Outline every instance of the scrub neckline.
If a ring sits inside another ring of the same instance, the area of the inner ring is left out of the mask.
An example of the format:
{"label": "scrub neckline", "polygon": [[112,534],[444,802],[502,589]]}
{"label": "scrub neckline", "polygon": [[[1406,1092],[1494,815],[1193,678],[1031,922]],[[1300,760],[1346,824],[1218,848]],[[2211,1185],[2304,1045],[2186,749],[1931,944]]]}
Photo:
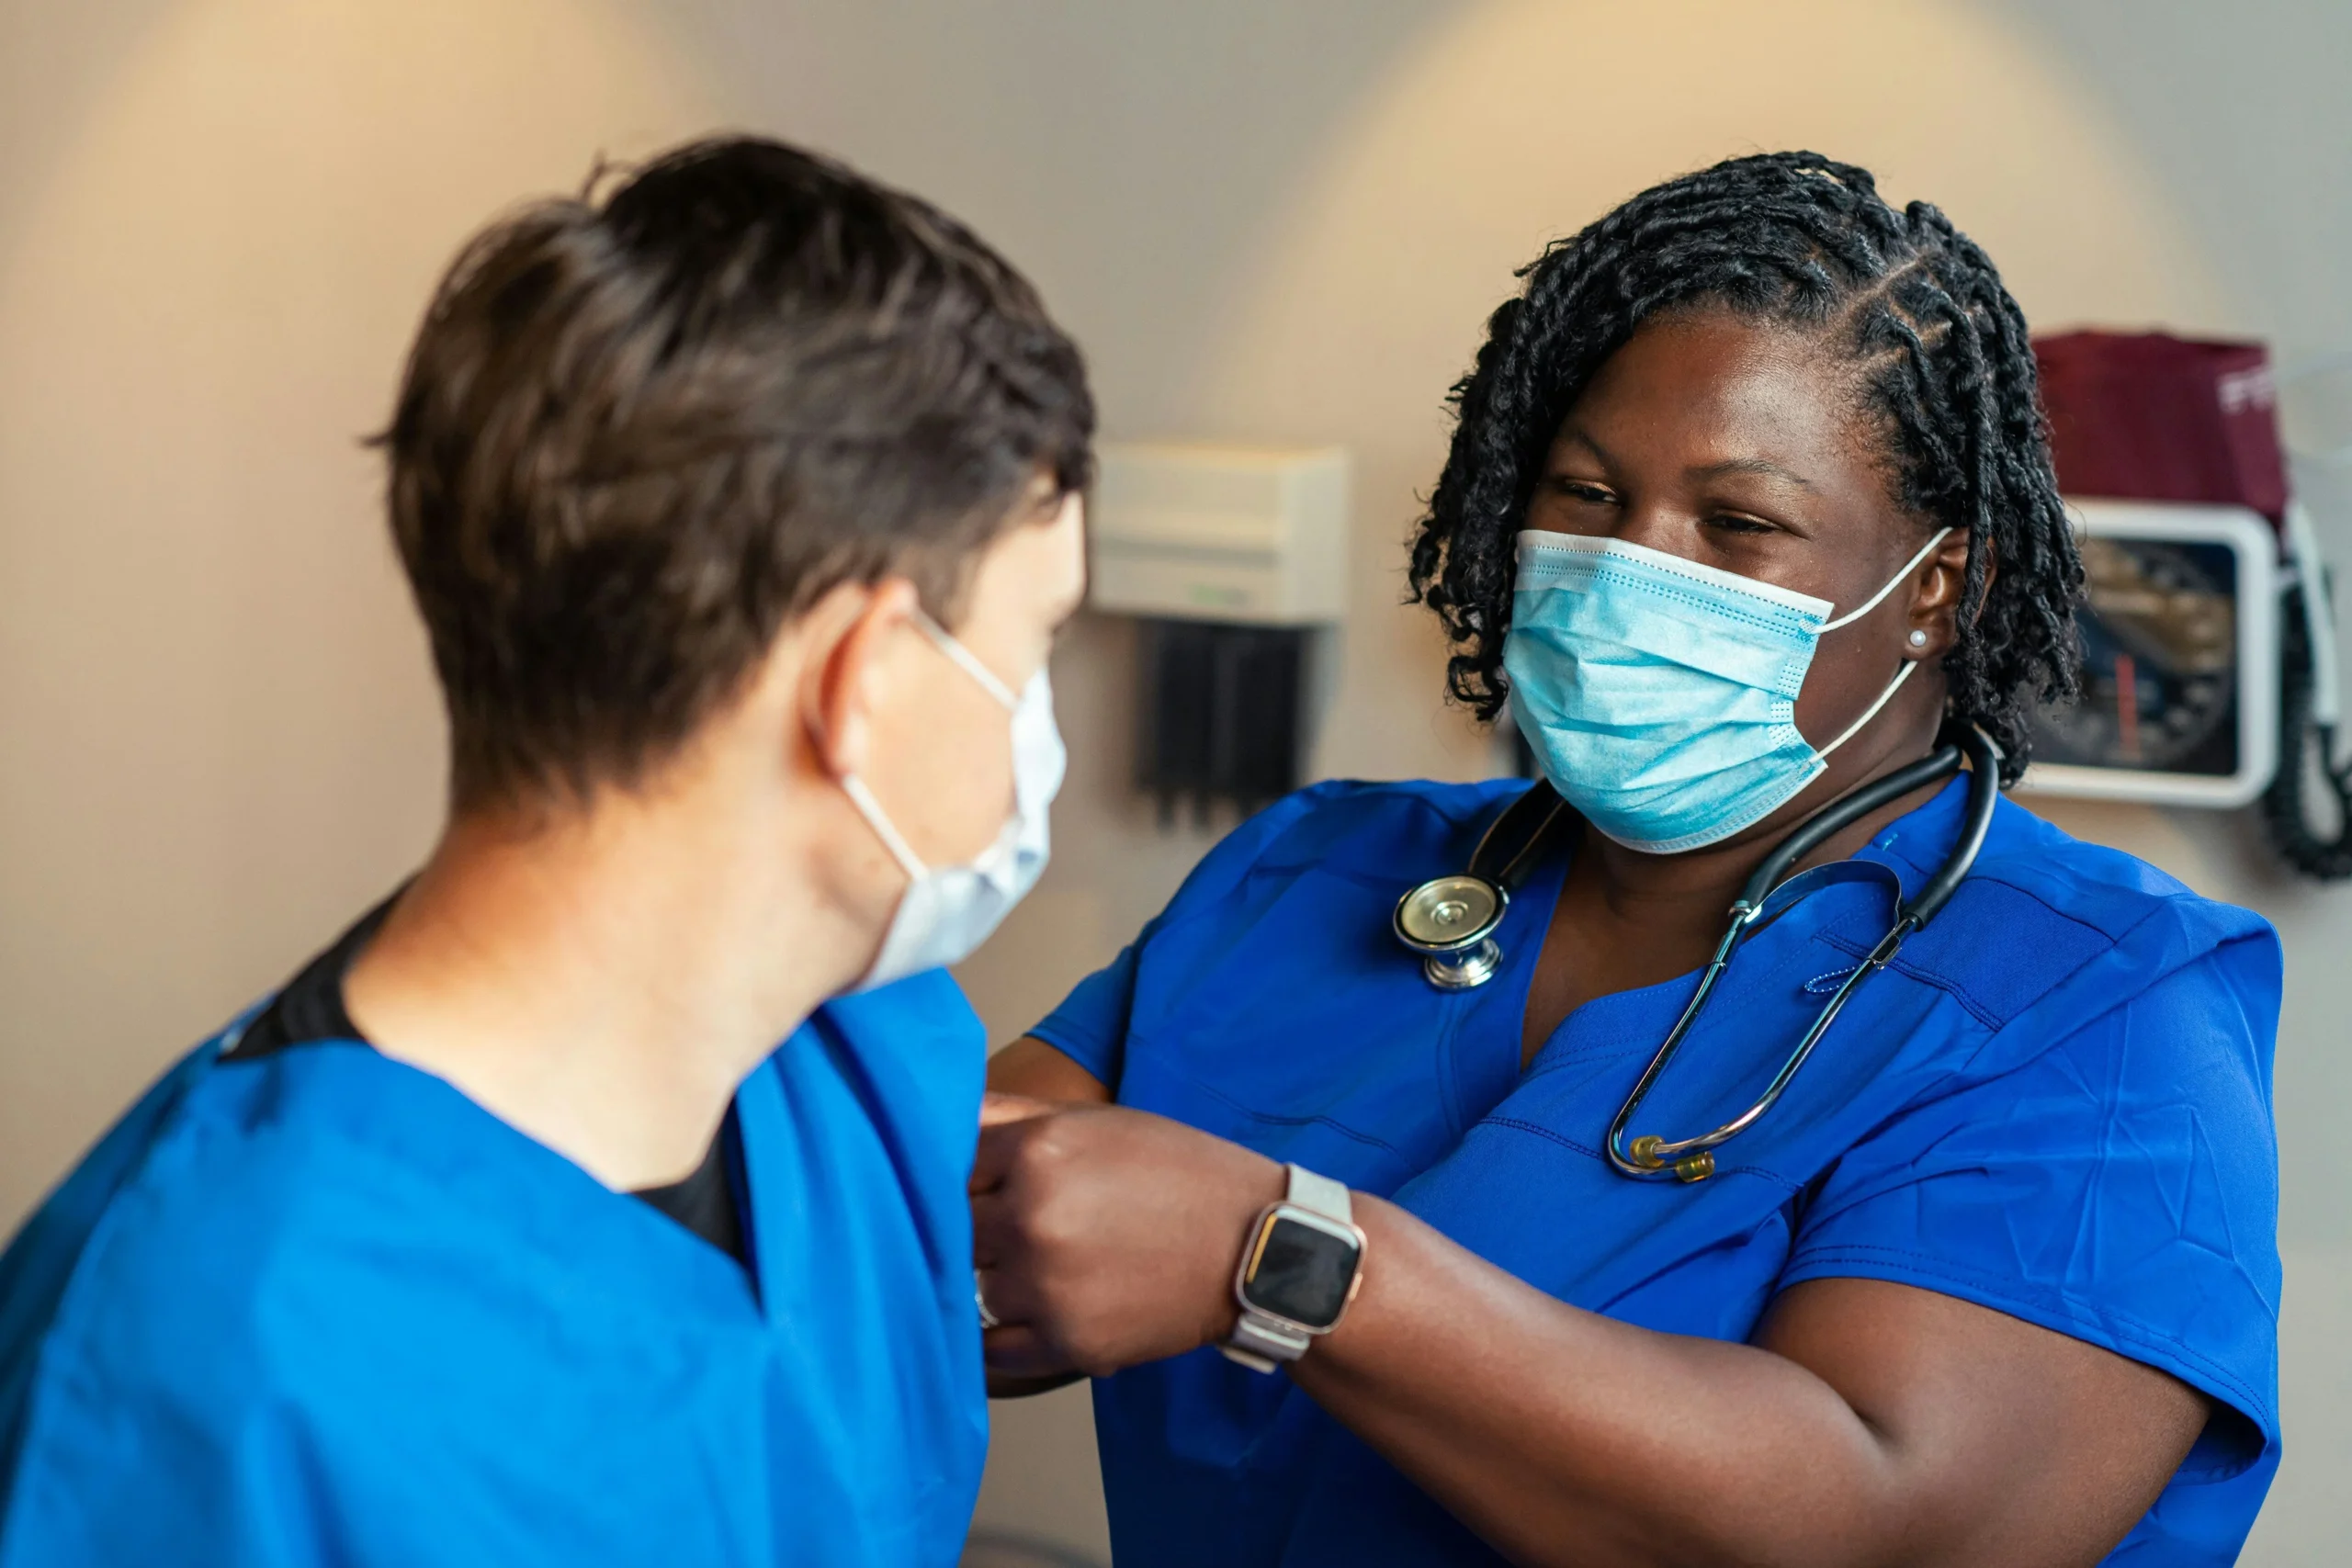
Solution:
{"label": "scrub neckline", "polygon": [[[1533,937],[1537,961],[1527,964],[1514,985],[1516,1029],[1510,1032],[1511,1055],[1521,1058],[1507,1082],[1521,1084],[1566,1065],[1559,1046],[1573,1026],[1606,1004],[1618,1003],[1635,1008],[1654,1005],[1661,996],[1695,987],[1704,963],[1663,980],[1594,996],[1567,1012],[1531,1054],[1523,1048],[1526,1010],[1540,958],[1576,849],[1572,845],[1547,860],[1529,891],[1543,888],[1542,895],[1521,901],[1541,914]],[[1966,789],[1965,773],[1947,781],[1924,802],[1890,821],[1847,859],[1869,859],[1894,869],[1907,897],[1925,868],[1894,848],[1906,830],[1917,831],[1931,812],[1939,820],[1925,824],[1932,833],[1939,830],[1941,819],[1956,813],[1956,800]]]}

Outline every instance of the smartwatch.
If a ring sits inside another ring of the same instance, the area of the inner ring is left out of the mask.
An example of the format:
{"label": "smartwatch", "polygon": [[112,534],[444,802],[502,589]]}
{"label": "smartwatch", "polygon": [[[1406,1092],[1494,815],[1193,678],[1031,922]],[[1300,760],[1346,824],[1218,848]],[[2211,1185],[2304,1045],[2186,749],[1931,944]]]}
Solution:
{"label": "smartwatch", "polygon": [[1218,1347],[1227,1359],[1264,1374],[1302,1357],[1316,1337],[1335,1328],[1360,1285],[1366,1236],[1352,1222],[1350,1192],[1345,1184],[1290,1165],[1286,1198],[1265,1208],[1249,1231],[1235,1277],[1235,1294],[1241,1312],[1233,1335]]}

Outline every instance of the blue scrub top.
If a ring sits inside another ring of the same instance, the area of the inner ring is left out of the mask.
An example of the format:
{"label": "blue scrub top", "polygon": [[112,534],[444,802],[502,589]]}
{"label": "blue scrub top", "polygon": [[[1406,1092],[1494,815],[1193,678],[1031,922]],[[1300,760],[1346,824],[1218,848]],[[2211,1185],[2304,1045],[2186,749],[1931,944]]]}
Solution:
{"label": "blue scrub top", "polygon": [[[1606,1128],[1695,986],[1695,975],[1591,1001],[1568,1017],[1521,1072],[1521,1025],[1532,971],[1566,866],[1557,855],[1510,908],[1498,978],[1466,993],[1433,989],[1390,932],[1391,909],[1406,886],[1466,865],[1475,841],[1520,785],[1322,784],[1261,814],[1216,849],[1134,944],[1034,1032],[1139,1105],[1391,1199],[1478,1254],[1563,1301],[1658,1331],[1745,1341],[1779,1290],[1824,1276],[1889,1280],[1972,1301],[2160,1368],[2212,1396],[2220,1412],[2155,1506],[2109,1561],[2154,1568],[2233,1561],[2278,1464],[2276,1180],[2270,1067],[2282,976],[2276,934],[2256,915],[2206,900],[2132,857],[2078,842],[2005,800],[1972,877],[1890,969],[1863,986],[1775,1110],[1718,1152],[1719,1174],[1693,1187],[1619,1177],[1600,1152]],[[1202,1351],[1097,1382],[1095,1414],[1114,1544],[1120,1565],[1481,1563],[1501,1560],[1303,1393]],[[1748,941],[1632,1131],[1688,1137],[1747,1105],[1841,979],[1890,923],[1885,892],[1852,884],[1816,896]],[[1964,815],[1959,779],[1863,849],[1915,889],[1941,864]]]}
{"label": "blue scrub top", "polygon": [[986,1055],[981,1028],[950,977],[937,972],[825,1007],[743,1084],[735,1100],[750,1271],[641,1201],[612,1190],[431,1076],[357,1044],[307,1044],[253,1060],[220,1063],[219,1039],[191,1053],[117,1125],[0,1256],[0,1566],[168,1562],[175,1568],[328,1564],[952,1564],[958,1555],[978,1485],[987,1433],[966,1193]]}

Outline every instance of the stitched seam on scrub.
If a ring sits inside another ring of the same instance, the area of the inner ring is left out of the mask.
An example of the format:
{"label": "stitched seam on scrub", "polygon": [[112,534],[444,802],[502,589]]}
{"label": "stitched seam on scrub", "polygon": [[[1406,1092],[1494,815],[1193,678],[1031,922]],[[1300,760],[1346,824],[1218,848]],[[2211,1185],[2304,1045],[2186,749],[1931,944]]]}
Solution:
{"label": "stitched seam on scrub", "polygon": [[[1991,1017],[1983,1004],[1968,994],[1960,980],[1907,964],[1899,954],[1887,967],[1947,993],[1986,1026],[1991,1035],[1997,1035],[2065,983],[2080,975],[2086,967],[2113,954],[2141,928],[2167,910],[2170,901],[2160,902],[2120,932],[2113,933],[2059,911],[2030,891],[2006,880],[1995,879],[1999,886],[2033,900],[2055,918],[2105,938],[2109,945],[2054,979],[2007,1018]],[[1816,939],[1857,957],[1864,956],[1867,950],[1830,931],[1816,932]],[[2076,1025],[2070,1035],[2132,998],[2123,996]]]}
{"label": "stitched seam on scrub", "polygon": [[[1986,1005],[1971,995],[1958,979],[1904,962],[1899,953],[1885,966],[1894,973],[1946,993],[1988,1031],[1997,1032],[2009,1021],[1994,1014]],[[1865,957],[1871,949],[1832,931],[1825,931],[1815,933],[1817,940],[1858,959]]]}
{"label": "stitched seam on scrub", "polygon": [[[1318,852],[1298,858],[1277,858],[1285,852],[1281,841],[1293,830],[1285,828],[1238,875],[1235,886],[1264,874],[1295,874],[1312,869],[1366,888],[1385,888],[1390,885],[1385,874],[1332,867],[1324,852]],[[1457,816],[1427,798],[1391,789],[1390,798],[1408,803],[1439,821],[1450,833],[1463,833],[1474,826],[1488,826],[1527,792],[1504,793],[1480,805],[1477,809]],[[1198,911],[1175,923],[1188,923],[1204,911]]]}
{"label": "stitched seam on scrub", "polygon": [[[77,1384],[86,1379],[85,1346],[93,1326],[84,1300],[94,1287],[87,1283],[103,1256],[110,1254],[124,1225],[125,1199],[146,1185],[160,1156],[182,1163],[191,1157],[184,1145],[190,1137],[187,1103],[198,1083],[192,1078],[156,1117],[137,1159],[106,1197],[66,1271],[31,1358],[13,1460],[16,1484],[22,1489],[29,1471],[37,1480],[52,1469],[47,1450],[37,1444],[59,1416],[59,1401],[74,1402],[83,1394]],[[196,1050],[211,1054],[203,1069],[209,1072],[218,1063],[223,1038],[242,1032],[268,1002],[265,998]],[[0,1519],[0,1549],[13,1545],[14,1536]]]}
{"label": "stitched seam on scrub", "polygon": [[1487,1118],[1483,1124],[1519,1131],[1554,1143],[1589,1157],[1601,1157],[1600,1150],[1541,1124],[1514,1118],[1495,1116]]}
{"label": "stitched seam on scrub", "polygon": [[1783,1270],[1784,1276],[1814,1265],[1840,1261],[1897,1263],[1925,1274],[1968,1286],[2024,1309],[2044,1311],[2148,1348],[2170,1348],[2230,1391],[2267,1427],[2277,1425],[2272,1405],[2225,1367],[2178,1337],[2119,1311],[2096,1307],[2061,1291],[2052,1293],[2059,1306],[2055,1311],[2044,1301],[2029,1301],[2004,1288],[1998,1277],[1979,1275],[1936,1255],[1867,1244],[1843,1244],[1815,1249],[1799,1248]]}
{"label": "stitched seam on scrub", "polygon": [[1389,1143],[1351,1127],[1329,1116],[1320,1114],[1295,1116],[1260,1111],[1204,1081],[1185,1068],[1164,1064],[1164,1069],[1234,1111],[1263,1125],[1292,1126],[1321,1125],[1363,1145],[1379,1149],[1402,1161],[1403,1156]]}

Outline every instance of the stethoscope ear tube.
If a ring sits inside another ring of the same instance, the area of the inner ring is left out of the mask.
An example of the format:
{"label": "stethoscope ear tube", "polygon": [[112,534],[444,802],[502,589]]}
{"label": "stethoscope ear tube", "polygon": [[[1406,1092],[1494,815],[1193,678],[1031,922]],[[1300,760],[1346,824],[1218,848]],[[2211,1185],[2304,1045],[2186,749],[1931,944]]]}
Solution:
{"label": "stethoscope ear tube", "polygon": [[1969,753],[1971,771],[1969,804],[1958,841],[1944,863],[1904,908],[1904,913],[1913,918],[1915,928],[1923,927],[1940,910],[1970,872],[1988,833],[1999,793],[2004,751],[1981,726],[1968,725],[1962,739]]}
{"label": "stethoscope ear tube", "polygon": [[1920,760],[1849,793],[1815,813],[1792,831],[1753,872],[1734,908],[1758,908],[1791,870],[1820,845],[1856,822],[1916,790],[1951,776],[1961,768],[1962,747],[1947,741]]}

